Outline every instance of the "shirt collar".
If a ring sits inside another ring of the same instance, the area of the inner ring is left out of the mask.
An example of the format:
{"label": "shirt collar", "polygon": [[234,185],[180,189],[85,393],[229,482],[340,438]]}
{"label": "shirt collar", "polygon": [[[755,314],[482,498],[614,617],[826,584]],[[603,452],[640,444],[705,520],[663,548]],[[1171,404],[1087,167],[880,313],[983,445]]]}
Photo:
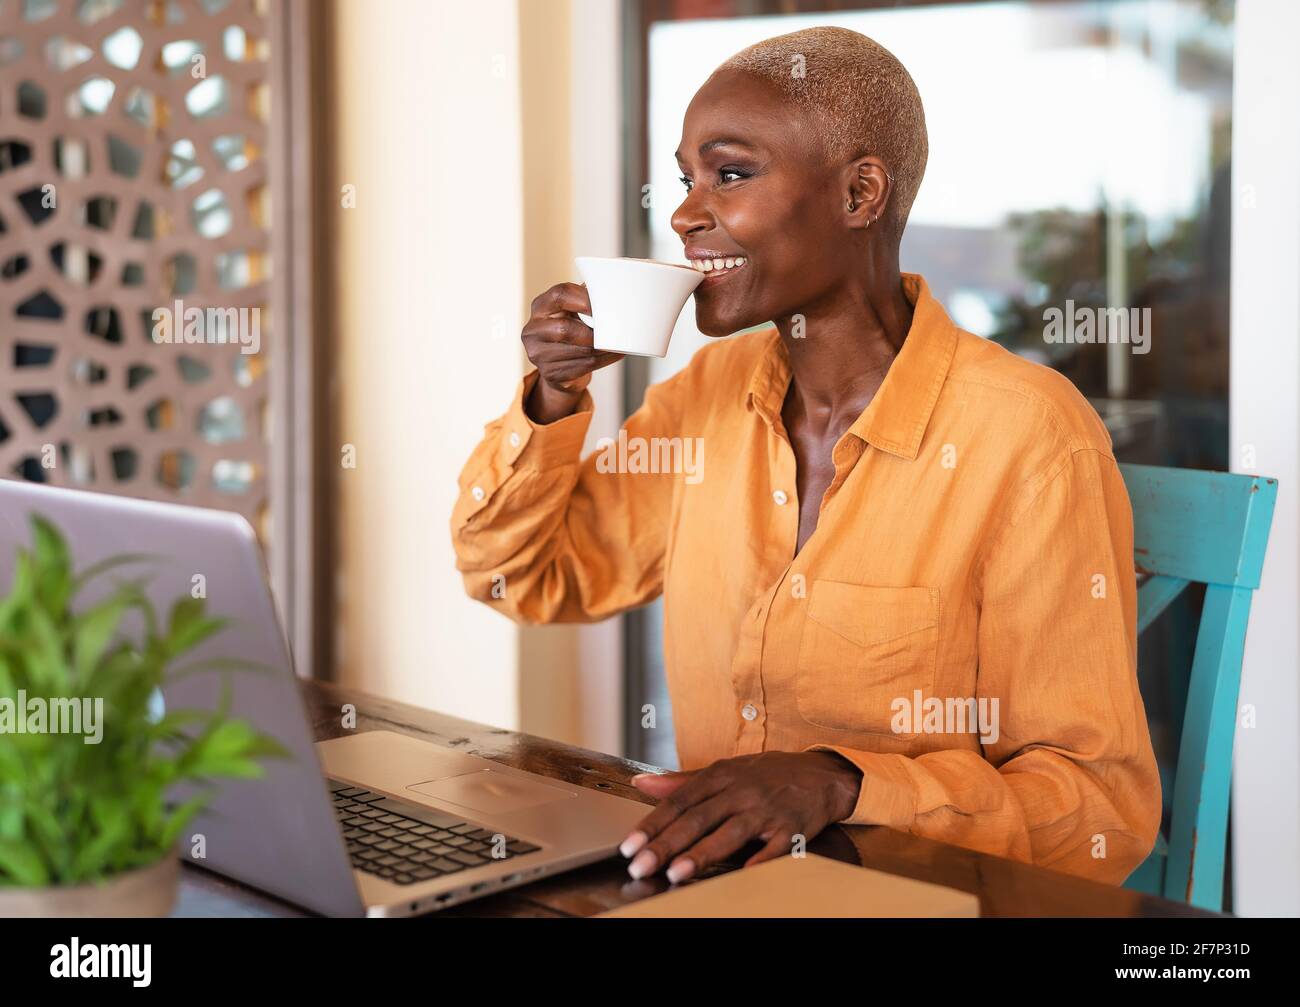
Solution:
{"label": "shirt collar", "polygon": [[[909,460],[915,459],[930,418],[941,391],[955,351],[957,329],[920,274],[901,273],[904,295],[914,308],[913,321],[904,342],[874,398],[849,429],[850,433],[876,448]],[[771,424],[780,416],[791,375],[788,356],[778,331],[773,327],[759,361],[752,372],[746,394],[746,406],[758,412]]]}

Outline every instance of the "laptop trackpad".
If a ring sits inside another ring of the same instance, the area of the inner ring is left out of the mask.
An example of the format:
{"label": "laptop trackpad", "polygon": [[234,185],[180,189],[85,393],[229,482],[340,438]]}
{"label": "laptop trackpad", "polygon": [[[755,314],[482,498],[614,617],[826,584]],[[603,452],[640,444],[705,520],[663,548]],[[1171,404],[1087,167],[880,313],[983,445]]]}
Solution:
{"label": "laptop trackpad", "polygon": [[488,814],[509,812],[571,798],[577,795],[561,789],[512,777],[486,769],[452,777],[428,781],[408,786],[411,791],[472,810]]}

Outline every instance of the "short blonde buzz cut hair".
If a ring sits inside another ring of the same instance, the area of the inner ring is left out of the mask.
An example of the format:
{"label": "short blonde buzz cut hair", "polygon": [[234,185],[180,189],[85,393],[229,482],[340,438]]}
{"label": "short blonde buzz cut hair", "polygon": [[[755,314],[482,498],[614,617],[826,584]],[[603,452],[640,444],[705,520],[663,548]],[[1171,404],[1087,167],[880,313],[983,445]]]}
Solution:
{"label": "short blonde buzz cut hair", "polygon": [[798,107],[807,111],[831,162],[847,162],[860,156],[875,155],[883,161],[892,179],[890,198],[882,218],[894,239],[900,238],[923,176],[928,156],[928,139],[922,102],[913,78],[895,56],[871,38],[851,30],[833,26],[819,26],[770,38],[744,49],[728,59],[714,73],[736,69],[768,80]]}

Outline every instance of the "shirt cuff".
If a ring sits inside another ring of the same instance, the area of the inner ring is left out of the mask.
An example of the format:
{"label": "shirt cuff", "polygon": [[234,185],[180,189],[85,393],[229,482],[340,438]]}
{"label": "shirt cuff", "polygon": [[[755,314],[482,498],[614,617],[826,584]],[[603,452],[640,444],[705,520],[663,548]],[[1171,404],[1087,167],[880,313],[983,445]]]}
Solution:
{"label": "shirt cuff", "polygon": [[588,389],[584,389],[573,413],[549,424],[536,424],[526,413],[525,404],[541,373],[534,368],[521,379],[510,408],[503,418],[502,437],[503,455],[508,464],[518,464],[542,471],[579,461],[584,441],[593,416],[593,399]]}
{"label": "shirt cuff", "polygon": [[540,374],[535,368],[524,376],[517,387],[510,407],[503,416],[488,426],[485,441],[476,452],[479,465],[461,474],[459,498],[453,510],[453,527],[460,527],[489,505],[496,493],[519,468],[539,472],[579,463],[586,434],[593,415],[593,401],[589,391],[584,390],[574,413],[550,424],[537,424],[528,417],[524,405]]}
{"label": "shirt cuff", "polygon": [[898,762],[906,756],[870,752],[828,744],[814,744],[803,751],[826,751],[838,754],[856,766],[862,773],[859,794],[853,811],[849,817],[841,820],[842,825],[881,825],[905,832],[909,831],[916,818],[916,799],[913,781],[903,765]]}

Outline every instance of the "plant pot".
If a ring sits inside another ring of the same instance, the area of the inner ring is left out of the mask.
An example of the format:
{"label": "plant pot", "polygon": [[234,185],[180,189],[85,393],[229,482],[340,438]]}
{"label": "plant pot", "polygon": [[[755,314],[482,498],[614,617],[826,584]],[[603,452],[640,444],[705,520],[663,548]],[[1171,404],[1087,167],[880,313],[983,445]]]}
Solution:
{"label": "plant pot", "polygon": [[0,918],[69,917],[102,918],[133,917],[159,917],[168,915],[175,904],[179,882],[179,861],[175,855],[169,855],[154,864],[110,877],[96,883],[35,888],[0,887]]}

